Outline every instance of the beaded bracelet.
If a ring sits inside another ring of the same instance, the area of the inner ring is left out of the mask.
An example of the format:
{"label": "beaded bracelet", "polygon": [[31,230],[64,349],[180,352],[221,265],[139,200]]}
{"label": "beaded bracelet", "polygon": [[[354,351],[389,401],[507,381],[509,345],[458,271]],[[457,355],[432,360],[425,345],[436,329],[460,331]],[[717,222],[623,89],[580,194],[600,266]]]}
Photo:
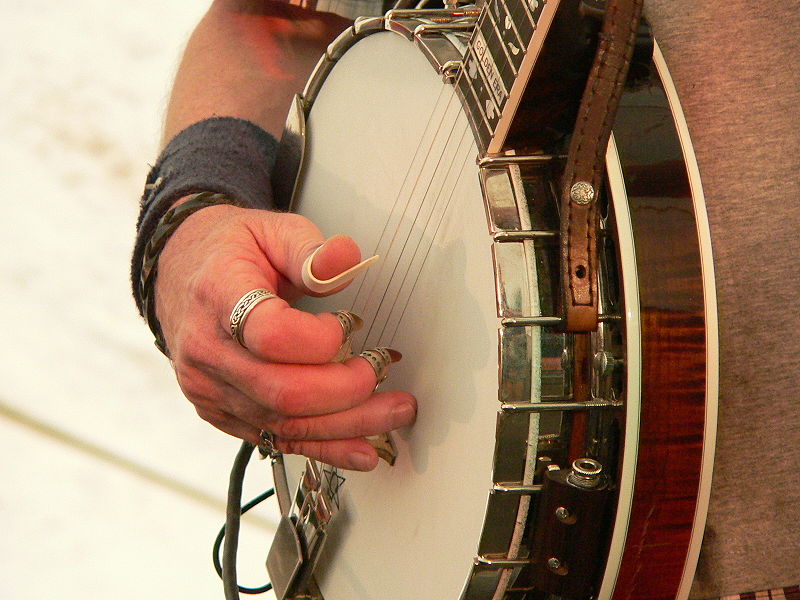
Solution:
{"label": "beaded bracelet", "polygon": [[191,196],[184,202],[168,210],[160,219],[151,237],[145,247],[140,275],[135,291],[138,295],[141,302],[143,316],[155,338],[155,345],[165,356],[170,357],[161,327],[156,315],[155,298],[154,292],[158,266],[158,259],[167,242],[181,224],[194,213],[207,207],[224,204],[240,206],[235,200],[225,195],[211,192],[201,192]]}

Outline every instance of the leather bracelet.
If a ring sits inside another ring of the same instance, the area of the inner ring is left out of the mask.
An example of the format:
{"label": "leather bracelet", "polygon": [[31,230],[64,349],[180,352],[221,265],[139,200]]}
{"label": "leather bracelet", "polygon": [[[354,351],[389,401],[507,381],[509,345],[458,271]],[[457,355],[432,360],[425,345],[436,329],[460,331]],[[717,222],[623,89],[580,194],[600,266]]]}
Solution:
{"label": "leather bracelet", "polygon": [[160,219],[152,235],[145,246],[139,279],[135,283],[135,292],[141,305],[144,318],[155,338],[155,346],[166,356],[170,358],[160,323],[156,315],[155,296],[155,284],[158,267],[158,260],[162,251],[170,238],[184,221],[194,213],[207,207],[224,204],[239,206],[240,204],[233,199],[225,195],[211,192],[201,192],[191,196],[184,202],[168,210]]}
{"label": "leather bracelet", "polygon": [[138,284],[146,246],[162,217],[178,200],[199,192],[220,193],[237,200],[238,205],[247,208],[274,209],[271,178],[277,143],[272,136],[252,122],[230,117],[213,117],[191,125],[176,135],[163,150],[148,174],[144,192],[140,201],[140,212],[137,223],[137,236],[131,259],[131,284],[139,313],[144,316]]}

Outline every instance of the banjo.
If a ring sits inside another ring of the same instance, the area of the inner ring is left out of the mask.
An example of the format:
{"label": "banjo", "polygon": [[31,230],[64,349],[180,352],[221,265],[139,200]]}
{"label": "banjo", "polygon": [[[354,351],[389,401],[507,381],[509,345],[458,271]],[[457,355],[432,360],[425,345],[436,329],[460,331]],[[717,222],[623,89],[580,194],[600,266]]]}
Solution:
{"label": "banjo", "polygon": [[395,10],[380,18],[360,18],[328,48],[289,117],[278,168],[298,173],[293,189],[275,190],[329,235],[344,231],[381,259],[360,278],[333,297],[306,299],[306,311],[352,310],[366,323],[352,339],[354,352],[387,345],[405,354],[382,387],[410,390],[418,399],[418,424],[382,440],[389,460],[370,473],[346,472],[292,455],[272,458],[282,518],[266,563],[278,598],[339,600],[686,599],[695,570],[708,501],[716,419],[716,313],[709,233],[696,163],[675,91],[657,44],[641,35],[606,152],[606,183],[598,200],[597,328],[591,333],[566,332],[560,310],[558,187],[569,123],[531,124],[531,114],[574,110],[553,105],[560,89],[581,78],[544,81],[533,66],[581,54],[547,40],[588,37],[576,24],[578,0],[489,0],[483,9]]}

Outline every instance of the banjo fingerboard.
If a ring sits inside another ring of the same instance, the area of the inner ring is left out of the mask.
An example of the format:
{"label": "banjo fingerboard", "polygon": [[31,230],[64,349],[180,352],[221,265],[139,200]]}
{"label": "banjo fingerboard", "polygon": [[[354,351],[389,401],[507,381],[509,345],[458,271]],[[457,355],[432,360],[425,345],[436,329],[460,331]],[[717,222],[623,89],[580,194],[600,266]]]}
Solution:
{"label": "banjo fingerboard", "polygon": [[509,3],[505,0],[490,0],[479,17],[469,43],[462,72],[456,84],[456,88],[461,98],[480,149],[484,153],[499,142],[492,144],[498,132],[502,130],[501,121],[511,121],[534,64],[535,52],[530,51],[541,42],[534,37],[546,6],[551,6],[550,14],[555,11],[556,1],[527,0]]}

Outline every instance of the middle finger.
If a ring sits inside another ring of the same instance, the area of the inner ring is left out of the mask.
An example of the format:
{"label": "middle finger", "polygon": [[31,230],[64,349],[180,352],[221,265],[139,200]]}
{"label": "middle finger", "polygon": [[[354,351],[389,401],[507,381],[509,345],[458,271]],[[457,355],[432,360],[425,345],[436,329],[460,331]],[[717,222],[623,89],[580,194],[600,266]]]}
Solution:
{"label": "middle finger", "polygon": [[342,363],[327,363],[319,365],[268,363],[254,359],[246,353],[238,353],[221,367],[224,372],[219,374],[226,382],[268,410],[282,416],[315,416],[335,413],[360,405],[371,396],[377,383],[375,371],[366,359],[354,357]]}

